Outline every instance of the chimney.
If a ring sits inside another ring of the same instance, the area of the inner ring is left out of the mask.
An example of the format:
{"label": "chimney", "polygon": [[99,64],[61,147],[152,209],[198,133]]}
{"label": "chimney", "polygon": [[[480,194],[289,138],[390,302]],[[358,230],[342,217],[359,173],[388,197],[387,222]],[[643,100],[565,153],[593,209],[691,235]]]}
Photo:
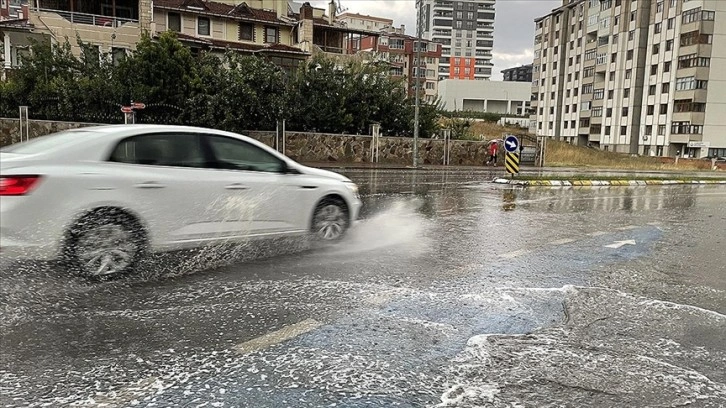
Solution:
{"label": "chimney", "polygon": [[334,21],[337,9],[336,5],[335,0],[330,0],[328,7],[328,22],[332,25]]}
{"label": "chimney", "polygon": [[298,39],[300,43],[300,47],[303,51],[310,52],[312,51],[313,43],[313,29],[314,11],[309,2],[305,2],[300,9],[300,19],[301,23],[299,27],[298,35]]}
{"label": "chimney", "polygon": [[153,0],[139,0],[139,26],[142,33],[145,31],[149,31],[149,34],[153,34],[152,24],[153,20]]}

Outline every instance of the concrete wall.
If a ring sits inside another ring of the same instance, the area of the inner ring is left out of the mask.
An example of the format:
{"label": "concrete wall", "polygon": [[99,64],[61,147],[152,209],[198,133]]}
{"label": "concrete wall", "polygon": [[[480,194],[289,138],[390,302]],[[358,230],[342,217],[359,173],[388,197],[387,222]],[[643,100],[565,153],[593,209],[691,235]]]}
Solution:
{"label": "concrete wall", "polygon": [[[311,163],[333,162],[348,163],[356,163],[371,162],[371,136],[362,136],[295,132],[287,131],[285,154],[297,161]],[[379,137],[379,163],[409,165],[412,161],[413,140],[409,138],[393,137]],[[451,141],[451,165],[482,165],[486,160],[486,143],[475,141]],[[419,144],[420,164],[443,164],[444,141],[440,139],[420,139]],[[94,125],[89,123],[59,122],[31,120],[29,124],[30,137],[36,137],[63,130]],[[0,147],[20,141],[19,123],[17,119],[0,118]],[[243,133],[271,146],[275,146],[275,131],[249,131]]]}

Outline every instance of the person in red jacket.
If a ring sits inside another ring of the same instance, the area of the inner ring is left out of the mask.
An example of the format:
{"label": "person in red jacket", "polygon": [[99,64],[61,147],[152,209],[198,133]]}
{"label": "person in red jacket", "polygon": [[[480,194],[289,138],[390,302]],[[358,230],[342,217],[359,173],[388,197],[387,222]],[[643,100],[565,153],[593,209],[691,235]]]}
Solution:
{"label": "person in red jacket", "polygon": [[496,166],[497,160],[497,152],[498,146],[497,142],[492,142],[489,147],[490,151],[489,150],[490,156],[490,161],[486,163],[488,164],[491,162],[494,166]]}

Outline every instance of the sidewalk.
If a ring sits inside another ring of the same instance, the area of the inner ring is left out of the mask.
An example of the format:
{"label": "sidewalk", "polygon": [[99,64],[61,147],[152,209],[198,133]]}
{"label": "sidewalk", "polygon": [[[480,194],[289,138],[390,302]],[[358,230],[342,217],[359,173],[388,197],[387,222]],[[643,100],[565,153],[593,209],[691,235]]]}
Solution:
{"label": "sidewalk", "polygon": [[[520,175],[535,176],[564,176],[574,174],[595,174],[605,177],[609,176],[646,175],[658,177],[719,178],[726,177],[726,172],[721,171],[665,170],[646,170],[570,167],[545,167],[523,166],[520,170]],[[417,168],[407,165],[363,162],[359,163],[315,162],[313,163],[302,163],[307,166],[327,169],[350,170],[386,170],[427,171],[472,172],[482,172],[509,177],[503,165],[495,167],[487,166],[465,166],[421,165]]]}

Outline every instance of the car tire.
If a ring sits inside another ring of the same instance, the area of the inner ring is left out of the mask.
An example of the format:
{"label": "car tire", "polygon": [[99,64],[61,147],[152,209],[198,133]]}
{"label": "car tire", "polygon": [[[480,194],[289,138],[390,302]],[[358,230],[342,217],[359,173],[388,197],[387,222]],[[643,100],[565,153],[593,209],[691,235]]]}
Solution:
{"label": "car tire", "polygon": [[134,218],[120,210],[104,210],[89,214],[78,221],[70,228],[64,254],[65,262],[74,272],[82,277],[93,280],[104,280],[119,277],[132,271],[142,258],[146,251],[146,242],[143,230],[139,224]]}
{"label": "car tire", "polygon": [[329,242],[333,242],[341,240],[345,235],[349,226],[349,215],[348,208],[342,200],[335,198],[324,198],[316,207],[313,214],[312,225],[312,232],[316,241]]}

